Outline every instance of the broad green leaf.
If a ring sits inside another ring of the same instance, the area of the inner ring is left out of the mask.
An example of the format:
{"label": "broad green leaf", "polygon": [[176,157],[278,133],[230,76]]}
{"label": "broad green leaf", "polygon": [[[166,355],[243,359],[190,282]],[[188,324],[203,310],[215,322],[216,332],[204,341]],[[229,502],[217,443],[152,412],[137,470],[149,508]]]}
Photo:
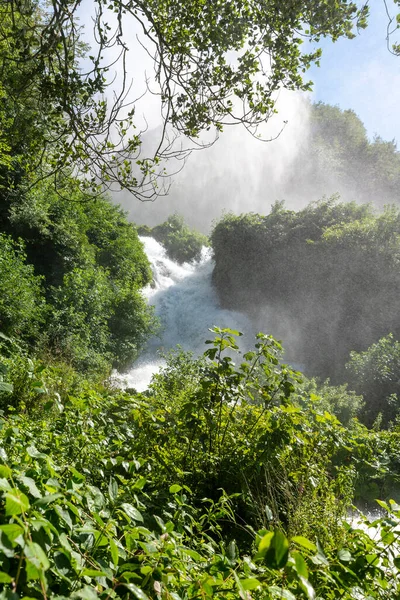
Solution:
{"label": "broad green leaf", "polygon": [[2,477],[0,479],[0,490],[7,491],[11,490],[12,488],[12,487],[8,481],[8,480]]}
{"label": "broad green leaf", "polygon": [[86,586],[79,590],[78,590],[71,595],[71,598],[78,598],[82,600],[98,600],[98,595],[95,590],[92,587]]}
{"label": "broad green leaf", "polygon": [[174,494],[182,490],[182,486],[181,486],[178,484],[174,484],[170,486],[169,491],[170,493]]}
{"label": "broad green leaf", "polygon": [[0,583],[9,583],[12,581],[12,577],[6,573],[4,572],[0,572]]}
{"label": "broad green leaf", "polygon": [[0,465],[0,478],[3,478],[8,479],[12,476],[12,472],[10,468],[6,465]]}
{"label": "broad green leaf", "polygon": [[18,537],[24,533],[24,529],[19,525],[15,523],[10,523],[12,524],[5,524],[0,526],[0,531],[4,532],[4,533],[11,542],[15,541]]}
{"label": "broad green leaf", "polygon": [[41,546],[35,542],[28,541],[24,549],[25,554],[27,558],[38,570],[46,571],[50,566],[50,562]]}
{"label": "broad green leaf", "polygon": [[299,582],[308,599],[309,600],[314,600],[316,595],[313,587],[310,583],[305,577],[301,576],[299,578]]}
{"label": "broad green leaf", "polygon": [[37,507],[45,506],[53,502],[58,499],[63,497],[64,496],[60,493],[54,493],[56,494],[51,494],[44,496],[41,498],[35,501],[33,505]]}
{"label": "broad green leaf", "polygon": [[140,512],[134,507],[130,504],[126,503],[122,503],[120,507],[124,512],[127,515],[133,520],[141,522],[143,522],[143,518]]}
{"label": "broad green leaf", "polygon": [[37,487],[37,486],[34,480],[30,477],[22,476],[22,475],[18,477],[19,481],[25,485],[28,489],[32,496],[36,498],[40,498],[43,496]]}
{"label": "broad green leaf", "polygon": [[147,481],[148,480],[144,477],[140,477],[135,483],[133,487],[133,489],[137,489],[141,490],[146,485]]}
{"label": "broad green leaf", "polygon": [[69,529],[72,529],[73,525],[70,514],[67,510],[63,508],[59,505],[55,505],[54,509],[55,511],[62,520],[68,525]]}
{"label": "broad green leaf", "polygon": [[390,512],[390,508],[388,504],[382,500],[376,499],[376,502],[383,508],[388,512]]}
{"label": "broad green leaf", "polygon": [[312,542],[306,538],[302,536],[295,536],[290,540],[293,542],[313,552],[317,552],[317,546]]}
{"label": "broad green leaf", "polygon": [[340,549],[338,552],[338,557],[340,561],[345,562],[349,562],[352,560],[352,556],[349,550],[345,548],[344,549]]}
{"label": "broad green leaf", "polygon": [[248,578],[246,579],[240,579],[240,583],[243,590],[252,590],[257,588],[261,585],[260,581],[255,578]]}
{"label": "broad green leaf", "polygon": [[0,381],[0,392],[12,393],[14,389],[13,385],[9,383],[2,381]]}
{"label": "broad green leaf", "polygon": [[39,451],[37,449],[34,445],[32,445],[28,447],[26,451],[27,451],[28,455],[32,457],[33,458],[47,459],[48,458],[46,454],[42,453]]}
{"label": "broad green leaf", "polygon": [[11,542],[4,532],[0,529],[0,550],[5,556],[9,558],[13,557],[15,553],[14,550],[13,546]]}
{"label": "broad green leaf", "polygon": [[271,568],[275,569],[279,569],[285,566],[287,562],[288,558],[289,550],[289,542],[285,535],[279,530],[275,530],[268,549],[266,551],[264,557],[265,563]]}
{"label": "broad green leaf", "polygon": [[264,535],[259,544],[258,551],[261,553],[265,553],[266,551],[270,546],[274,533],[273,531],[269,531]]}
{"label": "broad green leaf", "polygon": [[14,488],[5,494],[6,501],[5,510],[5,514],[8,516],[18,515],[28,510],[30,506],[28,497],[20,490],[16,488]]}
{"label": "broad green leaf", "polygon": [[32,561],[27,558],[25,561],[25,569],[28,581],[36,580],[40,579],[41,575],[41,569],[36,566]]}
{"label": "broad green leaf", "polygon": [[270,586],[269,585],[268,590],[273,598],[279,600],[296,600],[296,597],[288,590],[286,590],[277,586]]}

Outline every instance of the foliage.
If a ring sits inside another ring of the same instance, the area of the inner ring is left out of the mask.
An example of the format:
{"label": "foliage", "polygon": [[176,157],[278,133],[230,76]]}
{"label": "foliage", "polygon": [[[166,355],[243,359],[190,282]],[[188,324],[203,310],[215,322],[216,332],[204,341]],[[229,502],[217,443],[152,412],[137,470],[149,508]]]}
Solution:
{"label": "foliage", "polygon": [[[299,376],[278,363],[279,344],[260,334],[256,350],[243,356],[243,364],[236,369],[222,352],[237,350],[232,330],[216,330],[217,336],[203,359],[194,359],[175,352],[165,372],[157,377],[147,397],[81,385],[73,391],[58,380],[61,388],[46,391],[46,400],[31,407],[29,415],[17,414],[0,417],[0,491],[3,501],[0,507],[0,599],[9,600],[20,598],[45,598],[49,600],[110,598],[211,599],[294,599],[371,597],[387,599],[398,598],[398,535],[400,508],[394,501],[379,504],[387,514],[372,522],[337,524],[336,545],[332,535],[315,540],[316,529],[307,528],[304,511],[296,526],[299,531],[283,529],[283,521],[275,520],[272,507],[262,504],[265,526],[255,531],[248,522],[236,521],[240,497],[251,504],[251,497],[219,491],[218,498],[203,498],[207,476],[220,475],[214,486],[230,482],[224,471],[241,476],[259,468],[262,448],[264,463],[284,466],[279,475],[297,483],[296,502],[306,508],[297,484],[312,480],[313,495],[308,497],[309,511],[322,511],[329,496],[325,469],[350,453],[349,443],[362,462],[373,448],[361,448],[367,430],[361,427],[350,437],[333,416],[316,411],[309,402],[301,409],[290,402]],[[189,468],[201,463],[209,469],[193,493],[186,484],[189,473],[181,471],[181,445],[193,445]],[[201,447],[199,435],[204,430],[203,421],[209,429],[214,450]],[[330,470],[337,486],[344,486],[343,469]],[[249,425],[255,430],[264,418],[258,432],[248,435],[249,444],[245,445],[243,431]],[[232,452],[221,441],[225,426]],[[175,392],[186,387],[186,405],[183,391],[175,406]],[[261,482],[266,492],[278,481]],[[185,432],[194,431],[194,437],[185,441]],[[230,416],[229,421],[220,409],[221,402]],[[246,543],[236,534],[245,529]],[[167,405],[161,418],[161,403],[168,401]],[[158,407],[155,403],[157,392],[161,394]],[[319,519],[328,517],[318,512]]]}
{"label": "foliage", "polygon": [[0,327],[3,334],[20,336],[27,340],[32,340],[39,330],[44,318],[44,305],[42,289],[42,278],[35,275],[34,268],[26,263],[23,241],[15,242],[8,236],[0,233]]}
{"label": "foliage", "polygon": [[176,213],[168,218],[166,222],[152,228],[145,226],[139,227],[138,231],[140,235],[151,236],[159,242],[165,247],[167,254],[171,259],[181,264],[187,262],[200,259],[203,246],[207,246],[209,242],[206,236],[195,230],[188,227],[184,222],[183,218]]}
{"label": "foliage", "polygon": [[329,379],[322,383],[314,379],[310,379],[304,378],[304,384],[302,387],[302,395],[299,396],[300,403],[303,395],[310,396],[321,411],[326,411],[336,416],[341,423],[346,426],[351,427],[353,419],[360,417],[364,404],[363,396],[357,394],[353,391],[348,389],[348,383],[336,386],[331,385]]}
{"label": "foliage", "polygon": [[[122,368],[132,363],[149,336],[155,329],[155,319],[139,290],[151,280],[151,269],[134,225],[128,222],[122,210],[103,197],[88,199],[80,193],[71,191],[69,199],[59,197],[50,185],[43,185],[28,194],[14,193],[4,204],[4,210],[0,219],[1,228],[16,239],[23,238],[26,255],[19,253],[21,262],[24,257],[28,264],[15,271],[15,259],[9,258],[4,276],[9,283],[2,287],[8,312],[17,314],[17,322],[8,333],[17,334],[27,341],[34,342],[43,349],[48,348],[82,370],[105,371],[112,365]],[[24,282],[31,272],[31,313],[28,310],[27,290],[23,291]],[[8,284],[12,293],[19,288],[21,300],[18,309],[7,295]],[[26,320],[31,320],[30,327],[34,330],[36,339],[24,330]],[[9,327],[4,317],[3,327]],[[42,317],[39,323],[36,313]]]}
{"label": "foliage", "polygon": [[306,147],[299,158],[299,164],[293,167],[298,179],[296,183],[300,187],[308,181],[319,182],[324,194],[334,181],[334,192],[339,191],[355,198],[360,202],[371,202],[376,206],[382,207],[387,204],[399,201],[398,192],[400,181],[400,156],[394,141],[385,141],[377,136],[370,142],[364,125],[352,110],[342,110],[338,107],[321,103],[317,103],[311,106],[310,115],[310,136],[306,143]]}
{"label": "foliage", "polygon": [[346,366],[352,386],[366,399],[365,418],[369,424],[373,423],[380,413],[382,417],[382,424],[387,425],[390,420],[394,420],[399,413],[400,391],[400,343],[394,339],[393,334],[382,338],[363,352],[358,353],[354,351],[350,353],[350,360]]}
{"label": "foliage", "polygon": [[[209,497],[217,501],[222,487],[228,494],[241,494],[235,505],[235,513],[239,523],[250,525],[255,529],[267,525],[269,518],[291,532],[317,531],[322,540],[336,536],[338,522],[349,499],[353,471],[335,462],[335,452],[347,435],[335,417],[319,411],[304,399],[303,408],[293,401],[299,393],[300,374],[279,363],[281,347],[272,337],[259,334],[255,351],[244,354],[237,368],[226,351],[236,353],[237,349],[233,331],[215,329],[217,336],[204,358],[195,360],[181,353],[173,355],[165,370],[155,376],[147,394],[152,418],[143,421],[139,444],[150,438],[154,444],[152,472],[157,475],[158,489],[172,479],[191,488],[196,498]],[[248,540],[248,533],[239,530],[235,532],[236,539]]]}
{"label": "foliage", "polygon": [[[207,5],[200,1],[188,3],[170,2],[166,5],[151,1],[133,2],[95,0],[92,9],[95,44],[90,53],[82,42],[78,18],[81,2],[51,1],[48,6],[45,2],[11,0],[1,4],[0,23],[1,89],[2,105],[0,112],[2,135],[0,161],[3,167],[2,185],[17,185],[21,172],[28,174],[33,182],[52,176],[56,184],[63,186],[63,174],[80,175],[74,181],[77,186],[98,190],[98,185],[126,187],[141,199],[150,199],[157,195],[157,175],[165,175],[159,159],[187,155],[187,151],[175,147],[167,126],[192,138],[209,129],[219,132],[226,123],[243,122],[252,132],[274,112],[275,92],[282,88],[308,90],[312,84],[302,77],[312,63],[319,63],[320,49],[302,51],[303,36],[317,44],[321,37],[354,37],[353,28],[366,26],[367,7],[358,8],[355,2],[330,0],[311,7],[303,0],[278,5],[271,0],[262,7],[254,0],[239,3],[223,2]],[[130,32],[136,24],[142,32],[147,50],[154,59],[156,91],[160,95],[163,123],[161,138],[154,155],[140,156],[142,137],[135,125],[125,61],[131,44]],[[110,67],[105,57],[110,53],[119,58],[123,74],[113,102],[107,103],[106,96]],[[79,62],[86,51],[85,68]]]}
{"label": "foliage", "polygon": [[325,378],[330,376],[334,384],[344,376],[344,366],[351,350],[361,351],[389,332],[399,336],[397,299],[400,289],[399,268],[400,250],[399,209],[389,208],[380,215],[374,214],[369,206],[352,203],[339,203],[335,198],[314,203],[299,212],[285,210],[282,204],[276,204],[268,216],[255,215],[225,216],[214,228],[211,239],[215,257],[214,282],[224,306],[247,311],[254,317],[268,323],[273,333],[286,341],[295,359],[305,364],[307,372]]}

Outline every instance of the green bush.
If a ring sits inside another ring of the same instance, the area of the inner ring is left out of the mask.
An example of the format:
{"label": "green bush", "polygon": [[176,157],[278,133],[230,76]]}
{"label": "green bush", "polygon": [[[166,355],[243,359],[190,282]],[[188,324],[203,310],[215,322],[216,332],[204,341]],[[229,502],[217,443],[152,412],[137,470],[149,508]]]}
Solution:
{"label": "green bush", "polygon": [[146,226],[139,227],[139,234],[153,237],[164,246],[170,259],[182,263],[200,259],[203,246],[207,246],[209,242],[206,236],[188,227],[184,222],[183,218],[176,213],[167,219],[167,221],[151,229]]}
{"label": "green bush", "polygon": [[[30,414],[0,415],[0,600],[39,599],[47,600],[133,598],[228,600],[257,598],[261,600],[318,598],[352,600],[356,597],[390,600],[399,596],[398,532],[400,525],[400,507],[393,501],[379,503],[385,514],[374,522],[337,522],[332,536],[332,511],[341,512],[335,505],[333,490],[340,496],[349,485],[344,460],[353,452],[370,464],[374,455],[364,444],[368,431],[361,427],[350,435],[333,416],[314,409],[312,402],[302,408],[291,402],[300,375],[279,364],[280,346],[270,338],[260,335],[254,352],[247,353],[237,369],[223,352],[237,350],[233,330],[219,330],[204,358],[195,360],[179,352],[173,355],[164,373],[156,377],[149,394],[132,397],[125,393],[82,385],[77,389],[61,388]],[[200,476],[193,493],[186,484],[193,474]],[[229,496],[217,487],[236,484],[236,492]],[[259,491],[259,514],[254,519],[255,493]],[[291,514],[274,513],[286,506]],[[210,488],[214,497],[201,495]],[[270,479],[260,478],[260,473],[269,473]],[[177,403],[174,396],[180,388],[181,394]]]}
{"label": "green bush", "polygon": [[[0,220],[0,226],[14,237],[23,237],[26,250],[26,258],[20,250],[15,259],[6,259],[8,272],[4,271],[4,279],[9,281],[4,287],[4,311],[15,312],[13,329],[4,316],[3,322],[7,332],[17,335],[23,333],[23,328],[31,327],[37,342],[40,337],[42,352],[50,351],[60,359],[70,361],[73,366],[87,372],[107,372],[113,367],[124,368],[133,362],[150,335],[155,331],[156,323],[152,310],[147,305],[139,290],[151,281],[150,266],[134,225],[128,222],[122,210],[103,197],[91,198],[75,191],[71,180],[68,198],[56,194],[50,184],[43,184],[27,194],[16,192],[10,196]],[[10,292],[20,291],[20,302],[17,310],[9,300]],[[26,259],[29,265],[18,271],[13,266],[18,257]],[[31,279],[28,297],[27,277]],[[39,312],[46,299],[47,308]],[[33,278],[33,273],[40,274],[40,278]],[[10,274],[13,268],[15,272],[13,280]],[[41,322],[36,316],[41,313]],[[42,295],[38,301],[39,290]]]}
{"label": "green bush", "polygon": [[400,402],[400,342],[394,339],[393,334],[382,338],[363,352],[350,352],[350,360],[346,365],[351,384],[358,392],[364,396],[366,404],[364,414],[364,418],[371,426],[380,414],[382,418],[382,424],[386,425],[399,414]]}
{"label": "green bush", "polygon": [[18,336],[27,342],[34,342],[42,326],[45,314],[44,310],[43,279],[35,275],[33,265],[27,265],[23,242],[16,243],[8,236],[0,233],[0,330],[7,335]]}
{"label": "green bush", "polygon": [[304,363],[307,374],[325,379],[329,377],[335,385],[346,380],[345,364],[348,360],[350,351],[363,351],[389,331],[399,338],[398,300],[400,289],[400,239],[399,235],[400,211],[389,207],[382,215],[375,214],[369,206],[340,203],[334,198],[311,204],[299,212],[285,210],[282,204],[276,204],[268,216],[255,215],[225,216],[214,228],[211,238],[215,259],[213,280],[223,305],[229,308],[247,311],[253,318],[271,323],[272,333],[282,339],[296,361]]}
{"label": "green bush", "polygon": [[335,462],[336,446],[349,442],[349,435],[336,419],[305,398],[302,405],[293,402],[301,392],[301,375],[280,364],[281,347],[272,337],[259,334],[255,351],[244,354],[237,368],[226,352],[237,352],[233,330],[216,330],[216,338],[202,359],[194,359],[182,353],[173,354],[165,369],[155,377],[146,395],[151,417],[143,422],[137,443],[144,445],[146,439],[152,439],[152,470],[158,482],[157,489],[164,487],[171,477],[181,485],[189,486],[197,498],[207,497],[217,500],[222,487],[227,494],[240,494],[235,506],[235,513],[239,521],[249,524],[255,529],[267,525],[269,518],[291,533],[317,531],[321,539],[334,537],[338,531],[337,526],[350,501],[353,472],[350,464]]}

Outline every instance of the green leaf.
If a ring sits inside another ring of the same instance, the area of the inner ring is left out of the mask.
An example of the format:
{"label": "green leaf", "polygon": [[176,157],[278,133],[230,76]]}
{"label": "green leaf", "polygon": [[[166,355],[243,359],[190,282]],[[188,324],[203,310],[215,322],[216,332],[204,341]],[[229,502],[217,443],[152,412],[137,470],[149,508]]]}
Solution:
{"label": "green leaf", "polygon": [[18,515],[28,510],[30,506],[29,500],[26,495],[17,488],[13,488],[13,489],[5,494],[6,501],[5,510],[5,514],[8,516]]}
{"label": "green leaf", "polygon": [[259,544],[258,551],[263,554],[267,551],[270,546],[274,533],[273,531],[269,531],[264,535]]}
{"label": "green leaf", "polygon": [[173,494],[177,493],[182,490],[182,486],[181,486],[178,484],[174,484],[170,486],[169,491],[169,492]]}
{"label": "green leaf", "polygon": [[344,548],[338,551],[338,557],[340,561],[345,562],[349,562],[352,560],[352,556],[349,550]]}
{"label": "green leaf", "polygon": [[29,581],[36,580],[40,579],[41,575],[41,570],[32,562],[28,559],[26,559],[25,564],[25,568],[28,582]]}
{"label": "green leaf", "polygon": [[290,540],[293,542],[313,552],[317,552],[317,546],[312,542],[306,538],[302,536],[295,536]]}
{"label": "green leaf", "polygon": [[297,574],[302,577],[306,579],[308,579],[308,569],[305,561],[303,557],[300,552],[294,552],[293,551],[292,556],[294,558],[295,564],[294,568]]}
{"label": "green leaf", "polygon": [[33,458],[39,458],[48,460],[47,459],[47,455],[38,451],[36,447],[34,445],[30,445],[26,450],[29,456]]}
{"label": "green leaf", "polygon": [[0,550],[5,556],[9,558],[13,557],[15,553],[14,550],[13,546],[11,542],[5,533],[0,529]]}
{"label": "green leaf", "polygon": [[3,478],[7,479],[11,478],[12,474],[12,472],[10,468],[6,465],[0,465],[0,478]]}
{"label": "green leaf", "polygon": [[260,581],[255,578],[248,578],[246,579],[240,579],[240,584],[243,590],[252,590],[257,588],[261,585]]}
{"label": "green leaf", "polygon": [[9,383],[3,382],[5,381],[0,381],[0,392],[3,392],[12,393],[14,389],[13,385]]}
{"label": "green leaf", "polygon": [[277,586],[270,586],[269,585],[268,590],[273,598],[276,598],[278,600],[296,600],[296,597],[288,590],[286,590]]}
{"label": "green leaf", "polygon": [[314,600],[315,598],[315,591],[313,587],[310,583],[305,577],[301,576],[299,578],[299,582],[301,587],[306,594],[308,600]]}
{"label": "green leaf", "polygon": [[71,595],[71,598],[78,598],[82,600],[98,600],[98,596],[96,592],[92,587],[86,586],[79,590],[78,590]]}
{"label": "green leaf", "polygon": [[134,594],[135,597],[139,600],[150,600],[146,593],[134,584],[132,583],[121,583],[121,584]]}
{"label": "green leaf", "polygon": [[122,509],[126,515],[128,515],[132,520],[136,521],[143,522],[143,518],[140,512],[134,507],[130,504],[126,503],[122,503],[120,509]]}
{"label": "green leaf", "polygon": [[85,569],[81,572],[83,576],[92,577],[90,578],[95,577],[93,578],[107,576],[107,573],[103,571],[91,569]]}
{"label": "green leaf", "polygon": [[14,542],[18,537],[24,533],[24,529],[19,525],[15,523],[10,524],[0,525],[0,531],[4,532],[4,533],[10,541],[10,542]]}
{"label": "green leaf", "polygon": [[110,554],[111,554],[112,561],[115,567],[117,567],[119,558],[118,549],[118,548],[114,540],[115,539],[110,538],[109,541]]}
{"label": "green leaf", "polygon": [[108,486],[109,496],[112,502],[115,502],[116,499],[118,494],[118,485],[115,479],[111,476],[110,477],[109,484]]}
{"label": "green leaf", "polygon": [[9,583],[12,581],[12,577],[6,573],[4,572],[0,572],[0,583]]}
{"label": "green leaf", "polygon": [[11,490],[12,488],[10,484],[7,479],[3,478],[0,478],[0,490],[7,491]]}
{"label": "green leaf", "polygon": [[275,530],[268,549],[266,550],[264,558],[266,564],[271,568],[275,569],[279,569],[285,566],[287,562],[289,553],[289,542],[285,535],[279,530]]}
{"label": "green leaf", "polygon": [[22,476],[22,475],[18,477],[19,481],[25,485],[28,489],[32,496],[36,498],[41,498],[42,494],[41,493],[37,487],[35,482],[32,478],[24,476]]}
{"label": "green leaf", "polygon": [[63,497],[64,496],[60,493],[56,493],[54,494],[50,494],[43,497],[35,501],[33,505],[37,507],[45,506],[53,502],[58,499]]}
{"label": "green leaf", "polygon": [[38,543],[28,541],[24,549],[25,554],[28,560],[39,570],[45,571],[50,568],[50,563],[44,551]]}
{"label": "green leaf", "polygon": [[55,511],[62,520],[68,525],[69,529],[72,529],[73,525],[70,514],[67,510],[63,508],[59,505],[55,505],[54,509]]}

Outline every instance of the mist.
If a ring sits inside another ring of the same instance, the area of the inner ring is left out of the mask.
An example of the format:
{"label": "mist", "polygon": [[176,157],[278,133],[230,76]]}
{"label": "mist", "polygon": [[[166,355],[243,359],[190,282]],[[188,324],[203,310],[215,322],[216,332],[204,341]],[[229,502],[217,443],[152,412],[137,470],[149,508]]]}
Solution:
{"label": "mist", "polygon": [[[170,172],[181,168],[180,172],[172,176],[169,194],[152,202],[140,202],[125,192],[116,193],[113,199],[121,204],[133,221],[152,226],[161,222],[174,212],[181,214],[189,225],[208,234],[213,221],[218,220],[226,210],[238,214],[245,212],[268,213],[272,202],[286,198],[289,207],[296,208],[304,205],[305,200],[294,190],[288,196],[284,183],[290,176],[290,171],[309,135],[309,102],[304,94],[282,90],[277,102],[278,113],[271,118],[263,135],[272,141],[262,141],[254,137],[242,126],[227,127],[211,147],[193,151],[184,165],[176,161],[166,165]],[[159,133],[156,129],[146,135],[158,139]]]}

